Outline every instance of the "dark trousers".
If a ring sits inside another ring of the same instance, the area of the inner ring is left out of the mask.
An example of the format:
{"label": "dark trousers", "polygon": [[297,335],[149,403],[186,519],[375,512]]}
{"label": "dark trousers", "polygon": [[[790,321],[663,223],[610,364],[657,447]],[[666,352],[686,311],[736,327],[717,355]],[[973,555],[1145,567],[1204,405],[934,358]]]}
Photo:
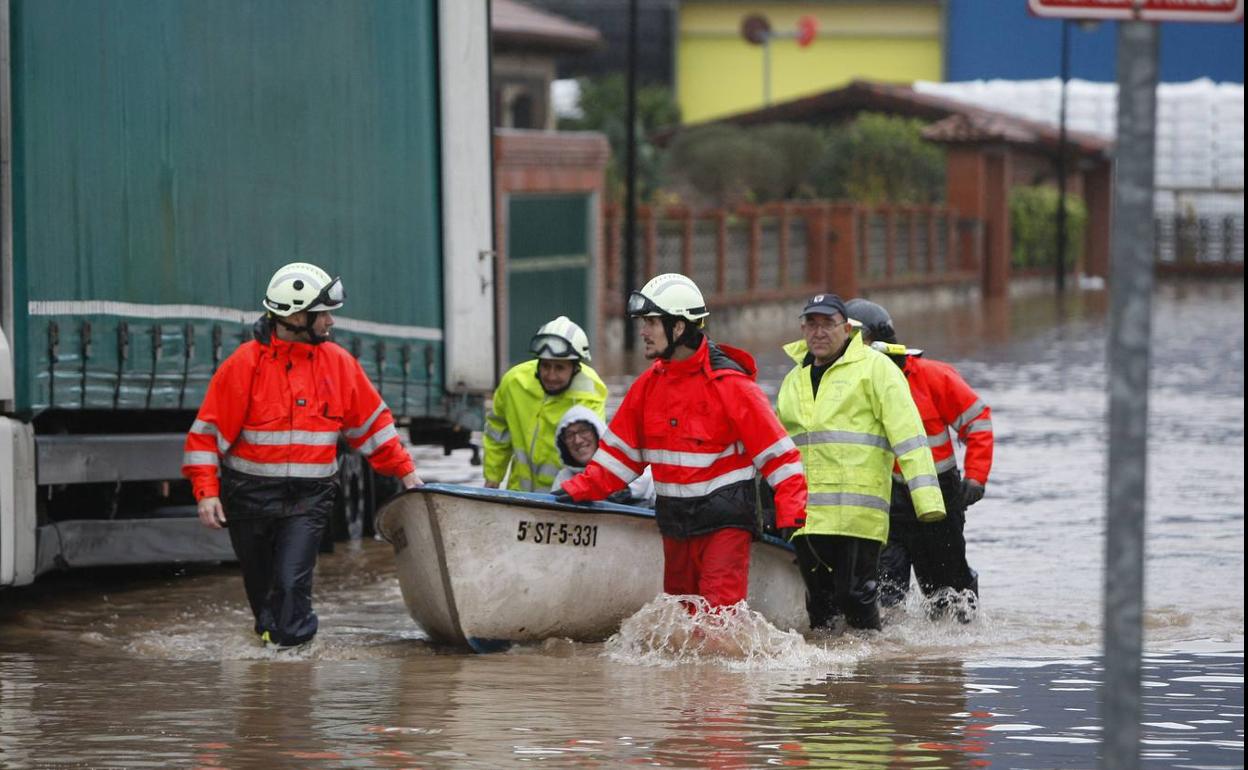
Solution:
{"label": "dark trousers", "polygon": [[267,517],[231,520],[228,529],[232,545],[242,568],[245,589],[255,620],[256,634],[269,633],[270,640],[281,645],[297,645],[312,639],[318,629],[318,619],[312,608],[313,575],[321,539],[328,522],[328,516],[306,514],[283,517]]}
{"label": "dark trousers", "polygon": [[912,567],[923,595],[930,596],[942,589],[969,590],[978,595],[977,573],[970,568],[966,558],[966,546],[964,537],[965,507],[962,502],[960,474],[956,470],[939,474],[947,514],[944,520],[932,523],[918,522],[908,491],[900,484],[894,484],[889,540],[880,558],[880,579],[881,601],[884,606],[893,606],[904,600],[909,589]]}
{"label": "dark trousers", "polygon": [[807,591],[807,609],[812,629],[829,627],[837,616],[844,616],[850,628],[877,629],[881,627],[879,610],[877,578],[880,542],[848,536],[824,535],[805,535],[794,538],[793,542]]}

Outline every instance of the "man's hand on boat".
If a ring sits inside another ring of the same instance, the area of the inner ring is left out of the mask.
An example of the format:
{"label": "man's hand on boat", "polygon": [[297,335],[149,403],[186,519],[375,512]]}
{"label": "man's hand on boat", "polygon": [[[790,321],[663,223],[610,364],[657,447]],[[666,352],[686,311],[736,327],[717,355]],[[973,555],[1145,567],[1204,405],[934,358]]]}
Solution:
{"label": "man's hand on boat", "polygon": [[415,470],[414,470],[401,478],[401,482],[405,489],[411,489],[422,486],[424,483]]}
{"label": "man's hand on boat", "polygon": [[581,505],[587,506],[592,504],[593,500],[579,501],[574,500],[571,495],[561,486],[552,491],[555,502],[566,504]]}
{"label": "man's hand on boat", "polygon": [[215,529],[223,529],[227,523],[226,516],[220,498],[214,496],[202,498],[197,504],[197,511],[199,519],[203,525]]}

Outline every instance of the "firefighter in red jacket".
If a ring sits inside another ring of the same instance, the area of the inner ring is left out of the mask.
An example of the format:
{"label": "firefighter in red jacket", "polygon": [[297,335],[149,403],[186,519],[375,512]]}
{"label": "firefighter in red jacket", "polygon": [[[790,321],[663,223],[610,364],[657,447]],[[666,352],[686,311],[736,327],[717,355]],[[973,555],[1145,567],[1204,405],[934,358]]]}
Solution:
{"label": "firefighter in red jacket", "polygon": [[333,321],[331,312],[342,307],[345,296],[341,281],[310,263],[291,263],[277,270],[262,301],[267,313],[253,327],[254,340],[242,344],[216,371],[185,443],[183,474],[191,481],[201,523],[213,529],[227,528],[242,569],[245,589],[255,620],[254,630],[266,644],[289,648],[311,640],[319,625],[310,600],[318,548],[339,491],[337,453],[340,435],[381,474],[399,477],[408,489],[421,483],[411,458],[400,441],[392,415],[352,354],[328,340]]}
{"label": "firefighter in red jacket", "polygon": [[[916,520],[907,487],[894,477],[889,538],[880,560],[881,603],[888,607],[900,603],[908,592],[912,567],[923,594],[931,599],[934,617],[951,610],[962,623],[974,617],[978,595],[977,574],[966,561],[964,531],[966,508],[982,499],[992,463],[993,441],[991,410],[950,364],[922,357],[922,352],[898,345],[892,319],[883,307],[863,299],[852,299],[846,304],[851,317],[860,323],[864,340],[891,357],[903,370],[926,431],[946,507],[946,520],[926,524]],[[960,474],[949,430],[965,445],[964,474]],[[964,602],[951,595],[953,591],[963,592]]]}
{"label": "firefighter in red jacket", "polygon": [[702,596],[711,607],[731,606],[747,597],[751,542],[759,530],[754,479],[761,473],[775,493],[778,527],[800,527],[804,523],[807,492],[799,452],[775,416],[767,398],[755,383],[756,367],[752,357],[743,351],[711,342],[702,331],[708,312],[701,293],[691,279],[675,273],[656,276],[628,299],[628,316],[641,319],[645,356],[655,362],[633,382],[610,423],[588,468],[556,490],[556,499],[578,501],[601,500],[636,479],[649,464],[656,489],[656,518],[664,544],[664,591],[669,594]]}

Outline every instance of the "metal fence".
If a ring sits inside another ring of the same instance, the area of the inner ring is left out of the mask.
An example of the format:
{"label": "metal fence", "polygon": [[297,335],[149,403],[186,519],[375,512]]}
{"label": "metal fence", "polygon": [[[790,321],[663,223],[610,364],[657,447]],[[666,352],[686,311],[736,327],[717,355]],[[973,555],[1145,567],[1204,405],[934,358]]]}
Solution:
{"label": "metal fence", "polygon": [[1166,272],[1202,272],[1223,270],[1242,274],[1244,262],[1244,204],[1242,191],[1224,191],[1161,189],[1156,192],[1154,211],[1155,258],[1159,267]]}
{"label": "metal fence", "polygon": [[[828,288],[854,295],[861,289],[930,282],[978,281],[983,229],[977,221],[960,219],[952,209],[934,206],[862,206],[828,203],[794,203],[714,209],[693,209],[686,207],[638,207],[636,227],[637,258],[632,285],[638,287],[655,274],[678,271],[691,277],[709,295],[707,300],[721,305],[796,298]],[[624,269],[623,211],[617,206],[607,206],[603,218],[605,251],[603,288],[606,313],[615,313],[621,310]]]}

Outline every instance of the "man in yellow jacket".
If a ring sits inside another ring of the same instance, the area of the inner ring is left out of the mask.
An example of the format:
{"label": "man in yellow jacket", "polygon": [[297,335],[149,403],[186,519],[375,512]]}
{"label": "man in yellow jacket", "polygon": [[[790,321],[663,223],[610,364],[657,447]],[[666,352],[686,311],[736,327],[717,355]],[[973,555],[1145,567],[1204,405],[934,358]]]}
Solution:
{"label": "man in yellow jacket", "polygon": [[588,364],[591,359],[587,336],[582,328],[563,315],[540,327],[530,342],[530,351],[536,358],[512,367],[502,378],[494,394],[491,410],[487,415],[484,436],[484,465],[485,487],[497,488],[507,476],[509,490],[548,492],[563,464],[555,442],[556,427],[566,412],[574,405],[583,405],[605,420],[605,407],[608,391],[598,374]]}
{"label": "man in yellow jacket", "polygon": [[884,355],[864,345],[839,296],[821,293],[809,300],[801,314],[803,338],[784,347],[797,364],[785,377],[777,398],[779,418],[801,453],[809,490],[806,524],[791,536],[807,590],[807,607],[812,629],[829,627],[837,616],[843,616],[850,627],[880,629],[877,576],[879,553],[887,540],[894,457],[910,490],[919,521],[939,521],[945,517],[943,499],[924,428],[903,373]]}

